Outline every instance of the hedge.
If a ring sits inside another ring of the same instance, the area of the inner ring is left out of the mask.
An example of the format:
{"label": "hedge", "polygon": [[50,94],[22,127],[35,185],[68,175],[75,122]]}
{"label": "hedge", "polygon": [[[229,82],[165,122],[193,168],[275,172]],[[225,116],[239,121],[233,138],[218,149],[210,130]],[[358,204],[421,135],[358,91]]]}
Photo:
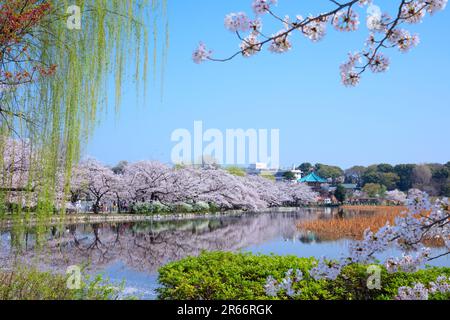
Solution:
{"label": "hedge", "polygon": [[[359,265],[347,266],[335,281],[327,280],[321,280],[317,281],[308,276],[308,271],[318,262],[313,258],[301,258],[293,256],[274,256],[255,255],[248,253],[209,252],[203,252],[199,257],[189,257],[179,261],[170,263],[159,269],[159,281],[161,286],[158,290],[159,298],[169,300],[233,300],[290,299],[282,294],[276,298],[267,296],[264,288],[267,278],[271,276],[278,280],[282,280],[289,269],[301,270],[306,277],[296,285],[295,290],[302,293],[294,298],[304,300],[384,300],[395,299],[401,286],[411,286],[416,282],[427,284],[442,275],[450,276],[450,268],[429,267],[414,273],[397,272],[392,274],[387,272],[385,268],[381,265],[381,289],[368,290],[367,285],[367,266]],[[450,295],[436,294],[430,296],[430,299],[449,299]]]}

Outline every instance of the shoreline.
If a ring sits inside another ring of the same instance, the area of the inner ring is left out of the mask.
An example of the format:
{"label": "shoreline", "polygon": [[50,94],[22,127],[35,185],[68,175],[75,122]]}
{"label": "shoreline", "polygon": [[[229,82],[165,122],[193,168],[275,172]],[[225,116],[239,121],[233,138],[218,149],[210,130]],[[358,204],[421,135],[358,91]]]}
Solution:
{"label": "shoreline", "polygon": [[356,209],[361,209],[372,210],[378,208],[391,208],[391,206],[361,205],[320,206],[313,206],[283,207],[276,207],[259,210],[246,211],[244,210],[232,210],[204,213],[176,213],[148,215],[142,214],[120,213],[104,213],[100,214],[86,213],[55,215],[49,217],[39,218],[33,215],[27,218],[23,216],[18,217],[14,217],[10,215],[0,218],[0,228],[7,228],[17,224],[21,224],[29,226],[41,225],[74,224],[109,223],[118,222],[116,223],[134,222],[157,221],[189,220],[205,218],[214,218],[239,216],[247,214],[286,213],[298,211],[302,209],[306,209],[310,210],[322,208],[339,209],[349,210]]}
{"label": "shoreline", "polygon": [[156,221],[189,220],[205,218],[211,218],[228,217],[241,216],[247,214],[284,213],[295,212],[304,209],[313,209],[316,207],[278,207],[276,208],[271,208],[255,211],[235,210],[231,210],[213,213],[178,213],[158,215],[154,215],[132,214],[128,213],[120,214],[95,214],[91,213],[58,215],[43,218],[31,217],[27,219],[26,217],[5,217],[0,220],[0,228],[7,228],[19,224],[30,226],[42,225],[73,224],[109,223],[117,222],[118,223],[135,222]]}

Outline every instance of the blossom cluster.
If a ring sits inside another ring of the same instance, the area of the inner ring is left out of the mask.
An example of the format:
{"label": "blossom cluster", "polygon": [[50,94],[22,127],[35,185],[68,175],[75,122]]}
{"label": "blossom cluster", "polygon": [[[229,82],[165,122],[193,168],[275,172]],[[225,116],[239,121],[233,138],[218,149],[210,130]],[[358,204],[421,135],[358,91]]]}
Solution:
{"label": "blossom cluster", "polygon": [[430,256],[430,248],[422,248],[422,250],[414,256],[404,254],[401,258],[396,257],[392,257],[388,259],[385,263],[387,270],[392,273],[401,271],[406,272],[414,272],[418,270],[419,266],[423,264]]}
{"label": "blossom cluster", "polygon": [[276,297],[283,293],[289,297],[294,298],[302,293],[299,289],[296,291],[293,286],[303,280],[303,275],[302,271],[298,269],[294,272],[294,270],[290,268],[286,273],[284,278],[279,281],[270,276],[266,279],[266,283],[264,287],[266,294],[270,297]]}
{"label": "blossom cluster", "polygon": [[205,45],[206,44],[200,43],[197,49],[193,54],[193,61],[198,64],[209,59],[211,57],[212,51],[208,50]]}
{"label": "blossom cluster", "polygon": [[249,30],[250,28],[251,22],[250,20],[245,13],[241,12],[239,13],[232,13],[226,16],[225,19],[225,27],[229,30],[233,32],[240,31],[245,32]]}
{"label": "blossom cluster", "polygon": [[311,269],[309,273],[309,274],[313,279],[318,280],[325,279],[334,280],[338,277],[341,272],[343,265],[344,264],[336,261],[328,260],[326,258],[322,257],[319,261],[317,266]]}
{"label": "blossom cluster", "polygon": [[430,282],[427,286],[421,283],[415,283],[413,287],[403,286],[398,289],[398,294],[396,298],[398,300],[428,300],[430,294],[437,294],[435,293],[445,294],[450,292],[450,279],[445,276],[439,276],[436,281]]}
{"label": "blossom cluster", "polygon": [[[194,62],[199,63],[207,60],[220,61],[227,61],[240,54],[245,57],[253,56],[262,50],[263,46],[267,45],[269,51],[273,53],[285,53],[291,50],[293,46],[293,35],[298,31],[314,43],[321,40],[327,35],[327,27],[330,23],[335,30],[342,32],[351,32],[359,30],[362,19],[358,7],[366,8],[366,25],[370,32],[364,48],[360,51],[350,55],[350,59],[340,66],[340,72],[342,83],[346,86],[355,86],[359,84],[362,73],[369,70],[375,73],[387,72],[390,65],[390,59],[380,51],[386,48],[395,48],[404,53],[409,51],[418,45],[420,41],[418,34],[412,34],[400,26],[404,24],[416,24],[422,22],[427,14],[432,15],[446,8],[448,0],[421,0],[401,1],[394,17],[385,12],[371,0],[349,1],[342,3],[334,2],[337,7],[327,12],[316,15],[309,14],[307,18],[297,14],[293,20],[288,16],[278,16],[274,11],[273,7],[277,4],[277,0],[254,0],[252,4],[255,19],[250,18],[245,12],[229,13],[225,18],[225,28],[236,33],[241,42],[239,46],[240,51],[226,59],[212,58],[212,52],[201,42],[193,55]],[[262,21],[260,17],[267,13],[282,24],[283,28],[273,33],[269,36],[262,33]],[[240,32],[250,32],[249,36],[242,36]]]}
{"label": "blossom cluster", "polygon": [[403,204],[404,203],[406,203],[407,197],[405,193],[397,189],[389,191],[388,190],[385,194],[385,198],[388,200],[392,201],[396,201]]}
{"label": "blossom cluster", "polygon": [[[404,286],[398,288],[398,292],[395,298],[397,300],[428,300],[431,294],[445,294],[450,293],[450,279],[443,275],[438,277],[435,281],[432,281],[425,285],[421,283],[414,283],[412,287]],[[274,277],[270,276],[266,279],[266,283],[264,287],[266,295],[270,297],[277,297],[285,295],[293,300],[301,294],[301,290],[293,288],[296,284],[303,280],[308,281],[304,276],[301,270],[296,270],[294,274],[293,268],[286,272],[285,277],[280,280],[276,280]],[[327,264],[322,266],[322,268],[332,269],[336,276],[329,279],[335,279],[339,273],[332,265]],[[316,268],[309,273],[313,273],[312,278],[316,280],[324,279],[317,276],[318,269]]]}
{"label": "blossom cluster", "polygon": [[358,30],[360,23],[359,14],[355,11],[351,9],[349,10],[345,10],[339,11],[333,16],[332,20],[332,24],[336,30],[341,31],[349,32]]}
{"label": "blossom cluster", "polygon": [[255,14],[260,15],[267,13],[271,6],[275,5],[277,4],[277,0],[253,0],[252,7]]}

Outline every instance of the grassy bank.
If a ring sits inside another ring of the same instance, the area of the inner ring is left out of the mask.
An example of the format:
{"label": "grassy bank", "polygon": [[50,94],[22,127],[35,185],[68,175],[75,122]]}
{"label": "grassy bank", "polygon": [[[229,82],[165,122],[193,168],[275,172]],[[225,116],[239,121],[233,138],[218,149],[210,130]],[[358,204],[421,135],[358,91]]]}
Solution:
{"label": "grassy bank", "polygon": [[[396,298],[400,286],[410,286],[417,282],[429,283],[441,275],[450,276],[450,268],[430,268],[413,273],[405,273],[401,272],[390,274],[382,266],[381,279],[381,290],[368,290],[367,285],[367,267],[358,265],[346,267],[336,281],[321,280],[317,281],[307,276],[309,271],[317,261],[313,258],[300,258],[292,256],[259,256],[248,254],[238,254],[219,252],[212,253],[204,253],[198,257],[187,258],[180,261],[169,264],[159,269],[159,280],[162,286],[158,291],[160,299],[248,300],[253,299],[271,299],[266,295],[264,287],[267,277],[272,276],[278,280],[282,280],[289,269],[301,270],[305,276],[304,280],[297,283],[295,289],[302,292],[295,298],[303,300],[331,299],[348,300],[387,300]],[[430,296],[430,299],[450,299],[450,295],[435,294]],[[281,296],[277,299],[288,299],[288,296]]]}
{"label": "grassy bank", "polygon": [[120,289],[107,284],[100,277],[89,280],[88,278],[82,281],[79,289],[67,289],[67,276],[54,274],[49,272],[42,272],[35,269],[30,269],[20,268],[13,271],[0,271],[0,300],[114,300],[119,298]]}

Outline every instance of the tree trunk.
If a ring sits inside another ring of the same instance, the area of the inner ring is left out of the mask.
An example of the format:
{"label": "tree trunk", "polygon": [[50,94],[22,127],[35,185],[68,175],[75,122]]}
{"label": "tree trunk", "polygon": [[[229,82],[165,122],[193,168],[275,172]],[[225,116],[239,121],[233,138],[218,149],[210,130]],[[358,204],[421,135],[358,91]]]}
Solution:
{"label": "tree trunk", "polygon": [[99,207],[100,199],[98,199],[95,203],[93,207],[94,214],[99,214]]}

